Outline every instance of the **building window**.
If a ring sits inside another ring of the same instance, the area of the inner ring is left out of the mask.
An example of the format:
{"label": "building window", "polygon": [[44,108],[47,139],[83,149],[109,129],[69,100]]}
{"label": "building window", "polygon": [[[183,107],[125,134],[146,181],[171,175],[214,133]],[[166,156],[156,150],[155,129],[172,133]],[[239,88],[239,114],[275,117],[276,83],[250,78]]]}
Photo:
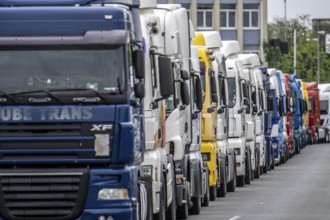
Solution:
{"label": "building window", "polygon": [[243,27],[246,28],[252,28],[254,29],[259,28],[259,11],[257,10],[244,10],[243,13]]}
{"label": "building window", "polygon": [[220,10],[220,27],[223,29],[232,28],[236,28],[236,11],[234,10]]}
{"label": "building window", "polygon": [[206,30],[209,29],[213,29],[213,13],[212,9],[198,9],[197,12],[197,25],[198,29],[202,29]]}

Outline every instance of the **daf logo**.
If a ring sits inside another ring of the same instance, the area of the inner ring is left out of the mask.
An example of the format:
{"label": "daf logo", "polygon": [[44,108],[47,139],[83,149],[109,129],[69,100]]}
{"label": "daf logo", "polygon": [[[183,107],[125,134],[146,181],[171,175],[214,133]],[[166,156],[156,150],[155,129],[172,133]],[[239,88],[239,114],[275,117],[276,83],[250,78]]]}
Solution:
{"label": "daf logo", "polygon": [[91,125],[94,127],[90,130],[93,131],[102,131],[111,130],[113,126],[114,125],[108,124],[103,125],[105,124],[99,124],[101,125]]}

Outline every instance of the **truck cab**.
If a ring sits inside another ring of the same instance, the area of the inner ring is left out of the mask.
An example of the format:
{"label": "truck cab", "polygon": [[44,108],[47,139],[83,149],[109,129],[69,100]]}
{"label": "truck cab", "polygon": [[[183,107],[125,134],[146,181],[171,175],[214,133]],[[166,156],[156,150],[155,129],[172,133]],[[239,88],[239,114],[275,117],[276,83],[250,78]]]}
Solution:
{"label": "truck cab", "polygon": [[[145,209],[145,189],[140,185],[139,170],[145,145],[143,120],[144,74],[144,65],[142,48],[142,40],[139,23],[138,1],[125,1],[115,0],[103,5],[88,0],[39,1],[9,0],[1,2],[0,56],[1,78],[1,112],[0,125],[3,132],[1,138],[2,147],[0,164],[2,165],[1,179],[9,190],[15,188],[13,184],[20,182],[21,191],[2,191],[1,203],[4,205],[0,212],[0,219],[136,219],[147,214],[139,212]],[[33,203],[31,199],[39,201]],[[9,203],[11,208],[6,208]]]}
{"label": "truck cab", "polygon": [[285,96],[286,98],[286,92],[284,89],[282,80],[283,76],[283,75],[282,71],[277,70],[276,73],[277,84],[279,92],[278,102],[279,122],[278,120],[279,128],[279,137],[278,135],[279,141],[278,146],[278,150],[275,155],[275,159],[277,164],[281,164],[282,162],[286,162],[285,157],[286,159],[287,145],[287,136],[285,123],[286,107],[286,101]]}
{"label": "truck cab", "polygon": [[259,93],[258,80],[256,74],[260,73],[259,66],[260,68],[260,63],[258,55],[254,54],[239,54],[239,58],[242,60],[244,71],[244,75],[248,85],[249,100],[252,100],[248,110],[246,112],[246,126],[247,130],[246,135],[247,144],[250,146],[251,152],[251,158],[253,175],[252,177],[260,178],[260,157],[262,149],[260,149],[262,140],[260,136],[261,134],[261,125],[260,116],[262,116],[262,112],[259,112],[259,98],[258,91]]}
{"label": "truck cab", "polygon": [[309,99],[309,127],[312,132],[312,136],[311,140],[312,144],[313,144],[317,143],[319,138],[323,140],[324,139],[326,138],[325,133],[323,128],[320,128],[320,100],[318,87],[318,83],[316,82],[311,82],[309,83],[305,83],[307,84],[307,88]]}
{"label": "truck cab", "polygon": [[271,131],[271,135],[272,142],[271,140],[272,146],[272,159],[271,168],[273,169],[275,168],[275,164],[279,161],[279,152],[280,148],[279,135],[280,135],[279,130],[279,126],[280,116],[279,112],[280,94],[279,86],[278,81],[276,74],[277,70],[275,69],[268,69],[268,73],[270,78],[270,94],[269,92],[270,100],[270,104],[272,105],[273,113],[271,119],[271,127],[272,125]]}
{"label": "truck cab", "polygon": [[298,154],[299,154],[302,147],[301,128],[301,113],[302,115],[301,108],[301,98],[300,86],[297,81],[297,77],[296,74],[291,74],[290,76],[292,88],[293,88],[293,96],[294,116],[293,114],[294,120],[294,133],[295,153]]}
{"label": "truck cab", "polygon": [[217,127],[217,108],[218,104],[215,75],[212,63],[213,59],[212,52],[207,50],[206,46],[201,46],[200,38],[196,34],[196,38],[193,39],[193,45],[198,48],[198,52],[200,68],[200,72],[202,84],[203,101],[202,120],[202,144],[201,149],[203,160],[207,163],[209,171],[209,186],[210,200],[213,201],[217,198],[217,190],[220,186],[220,177],[219,173],[220,165],[220,149],[217,143],[216,135]]}
{"label": "truck cab", "polygon": [[284,83],[284,88],[286,95],[286,106],[287,108],[285,118],[285,122],[287,137],[287,152],[286,157],[287,159],[292,156],[294,155],[294,135],[293,137],[294,131],[294,122],[293,113],[294,115],[293,106],[293,90],[290,79],[290,75],[288,74],[283,74],[282,82]]}
{"label": "truck cab", "polygon": [[146,133],[145,136],[146,145],[144,155],[144,160],[141,166],[143,177],[151,182],[151,196],[147,199],[152,208],[151,212],[155,219],[163,219],[167,216],[169,218],[175,218],[176,205],[175,200],[176,195],[174,187],[175,181],[175,170],[173,158],[168,156],[165,148],[166,138],[166,110],[165,99],[173,94],[173,86],[172,82],[173,78],[171,59],[164,54],[161,34],[158,29],[161,29],[161,23],[159,18],[156,14],[154,9],[158,4],[154,1],[147,1],[141,1],[140,8],[140,20],[144,46],[145,68],[145,82],[144,115],[144,121]]}
{"label": "truck cab", "polygon": [[318,85],[320,96],[320,126],[325,130],[325,134],[326,138],[320,141],[326,142],[329,142],[330,126],[330,113],[329,109],[330,103],[330,84],[328,83],[323,83],[325,84],[320,84]]}
{"label": "truck cab", "polygon": [[223,46],[220,51],[224,54],[226,67],[229,96],[228,99],[229,117],[228,140],[230,148],[234,149],[236,158],[237,182],[238,186],[244,186],[245,183],[250,184],[251,180],[252,171],[251,164],[251,149],[246,143],[245,133],[247,130],[245,123],[246,120],[245,115],[246,111],[250,104],[248,97],[248,90],[247,83],[244,77],[242,61],[238,57],[240,50],[239,45],[237,41],[223,41]]}
{"label": "truck cab", "polygon": [[214,59],[212,62],[216,80],[217,98],[219,102],[217,110],[217,143],[220,148],[221,154],[221,160],[220,173],[221,183],[217,193],[218,196],[223,197],[226,195],[227,191],[235,192],[236,184],[236,175],[235,155],[234,150],[229,148],[228,137],[228,123],[229,125],[228,116],[228,90],[226,68],[224,54],[219,50],[222,46],[222,41],[219,33],[215,31],[206,31],[204,32],[198,32],[197,34],[198,38],[200,38],[199,42],[209,50],[213,52]]}

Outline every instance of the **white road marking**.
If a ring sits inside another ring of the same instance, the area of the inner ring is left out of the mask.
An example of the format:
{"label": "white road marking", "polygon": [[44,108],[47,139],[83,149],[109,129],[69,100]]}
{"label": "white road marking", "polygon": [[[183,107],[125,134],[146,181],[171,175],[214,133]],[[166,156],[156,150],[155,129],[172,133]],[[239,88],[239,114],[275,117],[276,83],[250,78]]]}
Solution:
{"label": "white road marking", "polygon": [[240,218],[240,216],[233,216],[233,217],[228,220],[236,220]]}

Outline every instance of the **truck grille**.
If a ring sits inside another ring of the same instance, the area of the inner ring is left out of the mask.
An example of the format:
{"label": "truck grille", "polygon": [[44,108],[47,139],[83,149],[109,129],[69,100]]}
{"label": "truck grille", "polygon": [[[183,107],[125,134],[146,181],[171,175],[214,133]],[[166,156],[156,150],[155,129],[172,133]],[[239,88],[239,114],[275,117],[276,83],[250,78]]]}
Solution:
{"label": "truck grille", "polygon": [[[95,134],[106,133],[102,131],[96,131],[98,132],[91,131],[93,124],[89,123],[65,123],[43,124],[39,124],[4,124],[0,125],[0,159],[3,161],[8,160],[41,160],[46,158],[54,160],[67,159],[75,160],[84,159],[90,159],[95,157],[94,142],[95,138]],[[107,131],[111,140],[109,141],[111,145],[113,130],[109,131]]]}
{"label": "truck grille", "polygon": [[5,219],[22,220],[64,220],[77,218],[82,212],[86,198],[89,179],[88,171],[84,169],[76,170],[55,171],[47,170],[17,170],[19,171],[0,170],[0,213]]}

